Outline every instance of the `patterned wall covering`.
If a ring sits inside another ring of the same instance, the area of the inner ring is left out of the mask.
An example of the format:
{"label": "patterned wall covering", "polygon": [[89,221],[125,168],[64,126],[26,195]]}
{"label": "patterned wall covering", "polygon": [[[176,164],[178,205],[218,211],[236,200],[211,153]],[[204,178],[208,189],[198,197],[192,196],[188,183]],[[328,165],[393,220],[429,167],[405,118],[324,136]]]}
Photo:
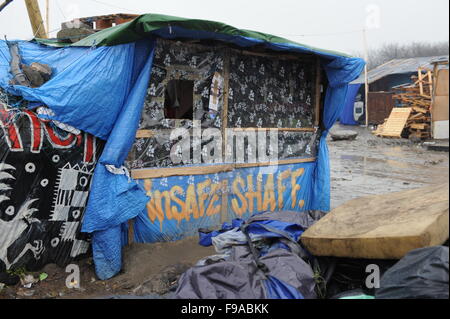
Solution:
{"label": "patterned wall covering", "polygon": [[75,134],[59,128],[53,121],[40,119],[35,112],[28,109],[29,103],[17,97],[7,94],[0,89],[0,262],[0,283],[7,270],[24,267],[28,270],[36,270],[48,263],[64,265],[89,252],[90,239],[87,234],[80,233],[81,223],[89,194],[91,181],[97,158],[101,153],[104,142],[89,134],[81,132]]}
{"label": "patterned wall covering", "polygon": [[[193,104],[193,120],[199,120],[202,128],[222,128],[223,122],[221,116],[223,108],[226,77],[225,68],[229,65],[228,128],[312,128],[314,123],[315,61],[272,58],[245,54],[222,47],[200,45],[158,39],[151,79],[140,125],[140,130],[155,130],[157,134],[151,137],[137,138],[126,164],[132,169],[179,166],[192,164],[192,161],[175,163],[171,160],[170,151],[178,141],[170,141],[170,129],[183,127],[192,131],[193,121],[185,119],[181,120],[167,119],[164,114],[165,89],[170,80],[178,79],[194,81]],[[280,159],[299,158],[310,158],[316,156],[319,132],[287,132],[279,131],[278,152]],[[213,87],[218,88],[217,101],[212,107]]]}
{"label": "patterned wall covering", "polygon": [[314,116],[314,91],[315,63],[297,62],[291,59],[277,59],[233,53],[230,59],[230,85],[228,115],[228,125],[232,127],[275,128],[313,128]]}
{"label": "patterned wall covering", "polygon": [[159,39],[155,54],[150,82],[148,92],[140,125],[140,129],[169,129],[177,127],[192,128],[192,121],[184,120],[177,124],[175,120],[165,119],[164,114],[164,101],[166,85],[171,80],[189,80],[194,81],[194,119],[202,121],[202,127],[221,127],[221,121],[220,114],[223,103],[223,97],[221,100],[219,109],[215,111],[209,110],[209,101],[211,84],[215,73],[223,73],[224,58],[223,56],[224,52],[211,48],[198,45],[192,45]]}

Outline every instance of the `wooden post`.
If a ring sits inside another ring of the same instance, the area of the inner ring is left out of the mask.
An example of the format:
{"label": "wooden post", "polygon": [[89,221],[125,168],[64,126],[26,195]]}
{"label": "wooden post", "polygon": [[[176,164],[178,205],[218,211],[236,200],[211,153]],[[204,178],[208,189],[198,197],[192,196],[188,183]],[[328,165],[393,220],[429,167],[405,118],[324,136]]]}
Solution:
{"label": "wooden post", "polygon": [[429,70],[427,74],[429,79],[429,87],[430,97],[433,98],[433,86],[434,88],[433,80],[433,76],[432,71]]}
{"label": "wooden post", "polygon": [[368,70],[368,65],[367,67],[368,59],[368,52],[367,39],[366,30],[364,27],[363,32],[364,52],[366,65],[365,66],[364,71],[365,75],[365,115],[366,113],[365,120],[365,126],[368,127],[369,125],[369,91]]}
{"label": "wooden post", "polygon": [[314,125],[317,127],[320,126],[320,113],[321,107],[320,109],[321,101],[321,73],[320,59],[318,56],[316,59],[316,69],[315,90],[315,121]]}
{"label": "wooden post", "polygon": [[33,32],[33,37],[38,38],[47,38],[47,36],[44,24],[39,7],[37,0],[25,0],[25,2],[27,9],[29,17]]}
{"label": "wooden post", "polygon": [[432,79],[432,88],[431,93],[432,99],[430,111],[430,130],[431,138],[434,139],[434,134],[433,115],[433,111],[435,100],[435,91],[437,87],[437,83],[439,68],[439,64],[437,63],[435,63],[433,68]]}
{"label": "wooden post", "polygon": [[223,180],[221,185],[222,189],[221,194],[222,194],[221,203],[221,223],[227,222],[229,217],[228,214],[228,180]]}
{"label": "wooden post", "polygon": [[424,95],[423,84],[423,79],[422,70],[420,67],[418,70],[418,79],[419,83],[420,95],[422,96]]}
{"label": "wooden post", "polygon": [[134,243],[134,219],[130,219],[128,222],[128,245]]}
{"label": "wooden post", "polygon": [[226,158],[227,136],[226,132],[228,124],[228,112],[229,90],[230,68],[230,50],[226,49],[224,52],[224,76],[223,74],[224,82],[223,102],[222,115],[221,113],[222,121],[222,150],[223,162]]}
{"label": "wooden post", "polygon": [[50,33],[49,35],[50,30],[49,13],[50,8],[49,7],[49,0],[46,0],[46,30],[47,38],[50,38]]}

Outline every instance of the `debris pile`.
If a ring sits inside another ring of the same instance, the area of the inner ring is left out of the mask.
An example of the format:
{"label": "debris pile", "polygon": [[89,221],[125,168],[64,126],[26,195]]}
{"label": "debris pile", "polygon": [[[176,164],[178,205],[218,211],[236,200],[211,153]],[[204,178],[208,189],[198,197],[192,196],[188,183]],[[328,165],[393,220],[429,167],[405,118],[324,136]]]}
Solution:
{"label": "debris pile", "polygon": [[10,85],[20,85],[33,88],[39,87],[45,83],[51,78],[52,74],[52,70],[49,65],[36,62],[34,62],[29,65],[22,63],[22,59],[19,48],[18,42],[6,42],[8,46],[10,53],[11,57],[10,66],[10,73],[14,76],[10,81]]}
{"label": "debris pile", "polygon": [[401,86],[397,88],[394,97],[397,103],[404,107],[408,107],[412,108],[412,111],[406,125],[409,135],[408,133],[409,138],[426,139],[431,137],[431,111],[433,87],[433,77],[431,71],[427,71],[426,75],[423,77],[423,70],[419,69],[418,74],[418,78],[412,85],[406,86]]}
{"label": "debris pile", "polygon": [[[418,76],[412,77],[414,84],[407,84],[398,86],[394,88],[395,94],[392,98],[395,100],[396,106],[388,119],[374,131],[374,135],[385,137],[403,137],[413,139],[426,139],[431,138],[431,111],[433,88],[433,72],[422,69],[418,69]],[[391,117],[398,117],[399,109],[410,114],[405,122],[392,121]],[[393,125],[397,126],[394,130]]]}

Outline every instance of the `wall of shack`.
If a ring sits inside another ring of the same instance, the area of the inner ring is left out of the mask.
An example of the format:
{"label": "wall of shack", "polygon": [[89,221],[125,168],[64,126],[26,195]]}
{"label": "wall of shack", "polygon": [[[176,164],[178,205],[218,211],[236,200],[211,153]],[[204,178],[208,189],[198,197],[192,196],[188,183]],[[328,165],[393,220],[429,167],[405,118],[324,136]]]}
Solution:
{"label": "wall of shack", "polygon": [[[176,240],[196,233],[199,228],[217,227],[221,222],[236,218],[247,218],[256,213],[265,211],[286,210],[303,211],[315,208],[315,200],[312,192],[320,132],[318,125],[322,98],[320,76],[321,72],[316,57],[298,55],[292,56],[242,51],[216,43],[206,45],[158,39],[147,96],[137,137],[127,162],[133,177],[139,180],[150,198],[146,210],[134,220],[134,240],[141,242]],[[167,84],[172,80],[193,81],[193,119],[166,119],[164,109]],[[212,130],[221,133],[219,142],[207,134]],[[174,129],[184,129],[188,136],[174,134]],[[222,154],[221,160],[211,160],[212,155]],[[243,136],[240,144],[236,135]]]}

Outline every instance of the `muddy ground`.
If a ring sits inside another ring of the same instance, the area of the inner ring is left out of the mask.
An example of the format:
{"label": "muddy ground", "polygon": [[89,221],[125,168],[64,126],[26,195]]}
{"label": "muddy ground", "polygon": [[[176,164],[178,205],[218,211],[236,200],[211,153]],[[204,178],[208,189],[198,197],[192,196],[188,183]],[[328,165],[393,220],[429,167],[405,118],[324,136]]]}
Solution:
{"label": "muddy ground", "polygon": [[429,185],[449,182],[449,153],[432,151],[427,150],[423,143],[413,142],[406,139],[387,139],[374,136],[366,128],[358,127],[346,127],[337,125],[333,127],[333,131],[344,130],[350,130],[358,132],[358,138],[354,141],[339,141],[333,142],[330,137],[328,143],[330,156],[331,176],[331,206],[334,208],[352,199],[369,195],[380,194],[422,187]]}
{"label": "muddy ground", "polygon": [[[449,178],[449,153],[426,150],[420,143],[415,143],[405,139],[384,139],[373,136],[367,129],[359,127],[342,127],[338,125],[333,130],[349,129],[358,132],[358,138],[353,141],[329,141],[329,146],[331,169],[331,205],[333,209],[349,200],[367,195],[387,193],[448,182]],[[95,275],[92,259],[86,259],[77,263],[81,271],[80,289],[67,289],[65,283],[68,273],[55,265],[47,265],[41,272],[33,273],[36,277],[43,272],[48,273],[48,278],[36,284],[31,289],[23,288],[20,284],[10,287],[0,288],[0,298],[97,298],[115,295],[164,295],[170,293],[181,273],[201,259],[214,253],[213,249],[199,246],[196,238],[189,238],[179,242],[154,244],[150,245],[134,244],[124,250],[124,268],[121,274],[108,281],[99,281]]]}

